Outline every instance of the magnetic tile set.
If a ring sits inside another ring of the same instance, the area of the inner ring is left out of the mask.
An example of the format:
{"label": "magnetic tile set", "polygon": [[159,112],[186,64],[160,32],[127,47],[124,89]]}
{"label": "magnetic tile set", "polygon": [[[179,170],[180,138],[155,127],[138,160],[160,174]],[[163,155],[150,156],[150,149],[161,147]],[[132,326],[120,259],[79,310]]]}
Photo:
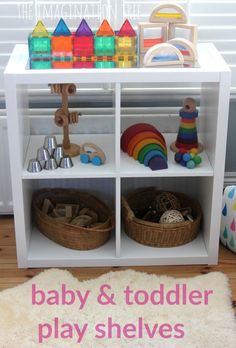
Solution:
{"label": "magnetic tile set", "polygon": [[150,15],[149,23],[138,23],[139,31],[135,31],[128,19],[125,20],[119,31],[114,31],[106,19],[102,23],[100,27],[97,31],[93,31],[84,18],[75,32],[71,31],[63,19],[61,18],[53,32],[49,32],[41,20],[39,21],[28,39],[29,48],[30,66],[31,69],[39,69],[104,68],[133,68],[139,66],[143,66],[147,67],[179,65],[181,66],[193,64],[197,61],[197,53],[196,49],[197,41],[197,26],[192,24],[187,24],[187,16],[183,8],[179,5],[168,3],[156,7]]}

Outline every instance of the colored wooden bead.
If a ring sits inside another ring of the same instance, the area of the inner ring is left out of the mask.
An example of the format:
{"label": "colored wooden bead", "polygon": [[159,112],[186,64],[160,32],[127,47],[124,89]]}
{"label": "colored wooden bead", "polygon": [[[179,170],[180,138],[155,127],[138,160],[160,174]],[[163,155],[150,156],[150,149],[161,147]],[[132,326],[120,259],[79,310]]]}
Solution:
{"label": "colored wooden bead", "polygon": [[196,156],[193,158],[193,162],[194,161],[196,165],[198,165],[202,163],[202,158],[200,156]]}
{"label": "colored wooden bead", "polygon": [[189,160],[191,161],[188,161],[186,165],[188,169],[194,169],[196,165],[194,161],[193,160]]}
{"label": "colored wooden bead", "polygon": [[185,153],[183,156],[183,160],[186,162],[190,161],[191,159],[191,157],[189,153]]}
{"label": "colored wooden bead", "polygon": [[175,156],[175,161],[178,163],[180,163],[182,159],[182,154],[180,153],[176,153]]}

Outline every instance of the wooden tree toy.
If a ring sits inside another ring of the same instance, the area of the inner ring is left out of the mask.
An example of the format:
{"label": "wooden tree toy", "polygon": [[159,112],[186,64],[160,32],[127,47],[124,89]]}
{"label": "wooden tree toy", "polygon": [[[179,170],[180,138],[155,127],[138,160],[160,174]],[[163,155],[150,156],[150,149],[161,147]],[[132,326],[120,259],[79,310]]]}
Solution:
{"label": "wooden tree toy", "polygon": [[70,155],[72,157],[78,156],[80,153],[80,146],[70,142],[69,133],[69,124],[77,124],[79,121],[79,117],[81,114],[77,112],[69,112],[68,105],[68,97],[74,95],[76,92],[76,86],[73,84],[50,84],[51,89],[51,93],[56,93],[62,96],[62,108],[60,108],[56,111],[54,120],[56,125],[59,127],[63,127],[63,148],[66,155]]}
{"label": "wooden tree toy", "polygon": [[171,145],[171,149],[175,152],[179,152],[179,150],[187,150],[185,151],[195,149],[197,154],[203,151],[203,145],[198,142],[198,138],[196,120],[198,117],[198,111],[196,108],[196,101],[192,98],[186,98],[183,102],[183,107],[179,113],[181,120],[178,133],[177,140]]}

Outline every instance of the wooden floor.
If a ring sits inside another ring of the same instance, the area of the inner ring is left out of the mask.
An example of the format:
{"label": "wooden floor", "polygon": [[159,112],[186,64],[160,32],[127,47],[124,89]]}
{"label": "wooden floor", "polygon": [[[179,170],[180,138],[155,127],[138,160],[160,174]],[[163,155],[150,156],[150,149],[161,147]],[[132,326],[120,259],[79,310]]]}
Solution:
{"label": "wooden floor", "polygon": [[[1,290],[15,286],[24,282],[28,279],[39,273],[42,269],[17,269],[15,241],[13,219],[10,217],[0,217],[0,290]],[[217,271],[224,272],[229,278],[232,291],[233,304],[236,311],[236,255],[222,247],[220,249],[220,258],[218,266],[208,266],[204,265],[196,266],[166,266],[158,267],[160,266],[142,267],[130,267],[133,269],[150,273],[170,275],[176,277],[187,277]],[[124,267],[121,268],[117,267],[110,267],[108,268],[71,268],[70,270],[78,279],[83,280],[94,278],[107,272],[113,270],[127,269]]]}

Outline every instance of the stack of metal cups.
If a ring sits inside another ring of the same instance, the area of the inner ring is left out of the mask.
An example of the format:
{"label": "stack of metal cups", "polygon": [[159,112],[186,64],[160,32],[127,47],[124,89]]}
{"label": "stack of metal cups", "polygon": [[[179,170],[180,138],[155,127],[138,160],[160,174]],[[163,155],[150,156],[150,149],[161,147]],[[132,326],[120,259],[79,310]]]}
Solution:
{"label": "stack of metal cups", "polygon": [[33,173],[40,173],[43,169],[49,171],[59,169],[57,168],[69,169],[73,167],[72,159],[68,156],[64,154],[63,147],[57,144],[56,136],[52,135],[45,136],[44,145],[37,150],[37,154],[36,158],[29,161],[28,168],[28,172]]}

